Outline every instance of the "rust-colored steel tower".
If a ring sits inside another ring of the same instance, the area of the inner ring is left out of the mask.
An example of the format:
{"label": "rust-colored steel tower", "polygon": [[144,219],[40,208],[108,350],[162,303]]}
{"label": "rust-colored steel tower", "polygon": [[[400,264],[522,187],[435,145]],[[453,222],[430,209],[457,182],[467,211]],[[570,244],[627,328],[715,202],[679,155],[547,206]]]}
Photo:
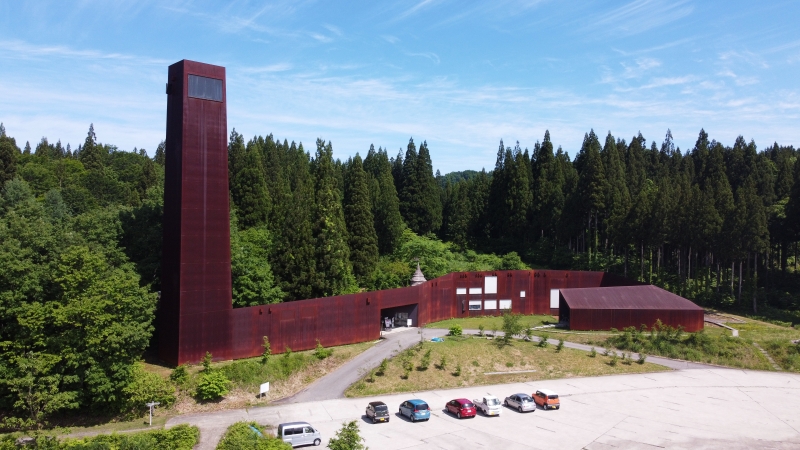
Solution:
{"label": "rust-colored steel tower", "polygon": [[167,107],[166,156],[163,228],[162,292],[158,311],[159,355],[161,359],[172,364],[200,360],[207,351],[213,354],[215,360],[230,359],[231,331],[231,281],[225,68],[217,66],[184,60],[169,66],[167,90],[168,98]]}

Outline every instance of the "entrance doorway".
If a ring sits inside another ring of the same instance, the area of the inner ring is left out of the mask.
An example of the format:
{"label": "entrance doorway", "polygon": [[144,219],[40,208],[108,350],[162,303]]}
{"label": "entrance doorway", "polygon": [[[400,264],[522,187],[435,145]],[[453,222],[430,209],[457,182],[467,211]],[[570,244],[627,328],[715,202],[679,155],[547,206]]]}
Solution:
{"label": "entrance doorway", "polygon": [[384,331],[399,327],[418,326],[418,304],[406,305],[381,309],[381,330]]}

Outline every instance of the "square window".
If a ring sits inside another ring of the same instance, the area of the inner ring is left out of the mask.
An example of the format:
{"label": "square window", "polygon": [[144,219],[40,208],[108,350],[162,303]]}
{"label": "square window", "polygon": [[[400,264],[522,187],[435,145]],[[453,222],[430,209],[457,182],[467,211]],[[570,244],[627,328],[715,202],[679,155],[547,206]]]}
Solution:
{"label": "square window", "polygon": [[482,302],[479,300],[474,300],[469,302],[469,310],[481,310],[482,308]]}
{"label": "square window", "polygon": [[497,300],[486,300],[484,303],[484,309],[487,310],[496,310],[497,308]]}
{"label": "square window", "polygon": [[509,299],[499,300],[499,309],[504,310],[502,309],[506,309],[510,310],[512,306],[512,301]]}
{"label": "square window", "polygon": [[497,276],[489,276],[484,278],[484,292],[487,294],[497,294]]}
{"label": "square window", "polygon": [[525,298],[526,296],[526,291],[522,290],[524,291],[520,291],[520,296],[521,298]]}

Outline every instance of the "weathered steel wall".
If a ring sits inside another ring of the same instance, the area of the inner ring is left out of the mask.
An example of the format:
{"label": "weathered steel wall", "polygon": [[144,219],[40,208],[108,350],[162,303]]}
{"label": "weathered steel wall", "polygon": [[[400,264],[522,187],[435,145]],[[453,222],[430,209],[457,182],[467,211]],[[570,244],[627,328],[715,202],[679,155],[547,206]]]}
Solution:
{"label": "weathered steel wall", "polygon": [[570,330],[607,330],[614,328],[620,330],[632,326],[638,328],[643,324],[650,328],[659,320],[665,325],[669,325],[676,328],[680,325],[686,332],[694,332],[702,330],[704,326],[703,311],[677,310],[620,309],[570,309]]}
{"label": "weathered steel wall", "polygon": [[[199,360],[209,350],[217,359],[230,359],[233,355],[231,347],[232,323],[229,216],[227,152],[227,130],[225,84],[225,68],[184,60],[169,66],[167,92],[167,129],[165,145],[165,187],[163,233],[162,294],[158,313],[160,358],[173,364]],[[208,99],[189,94],[189,75],[212,79],[222,90]]]}
{"label": "weathered steel wall", "polygon": [[[268,336],[273,353],[282,353],[287,346],[293,350],[306,350],[314,348],[318,339],[324,347],[376,340],[380,337],[381,309],[414,304],[418,306],[418,325],[423,326],[429,323],[450,318],[502,314],[503,309],[470,311],[468,301],[512,300],[511,312],[529,314],[535,313],[549,314],[550,288],[575,287],[601,287],[608,275],[602,272],[532,271],[506,271],[451,273],[417,286],[276,304],[232,309],[230,325],[232,330],[229,358],[236,359],[261,355],[263,336]],[[485,292],[486,277],[497,276],[497,292],[492,295]],[[481,293],[469,294],[469,288],[481,289]],[[467,288],[467,294],[456,294],[459,288]],[[186,359],[180,362],[198,361]]]}

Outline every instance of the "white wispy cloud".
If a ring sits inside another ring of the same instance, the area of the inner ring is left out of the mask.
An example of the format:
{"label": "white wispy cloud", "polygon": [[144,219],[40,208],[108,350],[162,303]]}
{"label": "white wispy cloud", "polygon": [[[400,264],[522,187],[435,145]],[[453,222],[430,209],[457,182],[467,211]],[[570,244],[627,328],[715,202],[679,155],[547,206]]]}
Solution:
{"label": "white wispy cloud", "polygon": [[635,0],[609,12],[593,17],[588,18],[585,30],[595,33],[599,32],[609,34],[635,35],[673,22],[688,16],[693,12],[694,8],[687,0],[672,1],[662,0]]}
{"label": "white wispy cloud", "polygon": [[402,20],[417,13],[422,10],[432,6],[439,2],[441,0],[422,0],[417,3],[411,7],[405,10],[396,16],[395,16],[393,20]]}
{"label": "white wispy cloud", "polygon": [[419,52],[417,53],[409,52],[405,54],[409,56],[422,57],[426,58],[437,64],[441,63],[440,62],[440,58],[436,53],[430,52]]}
{"label": "white wispy cloud", "polygon": [[68,46],[56,45],[37,45],[18,40],[11,40],[9,41],[0,41],[0,58],[5,59],[19,59],[52,58],[56,57],[60,58],[90,60],[113,60],[121,62],[127,62],[139,64],[156,65],[163,65],[175,62],[161,59],[153,58],[121,53],[112,53],[95,50],[81,50],[72,48]]}

